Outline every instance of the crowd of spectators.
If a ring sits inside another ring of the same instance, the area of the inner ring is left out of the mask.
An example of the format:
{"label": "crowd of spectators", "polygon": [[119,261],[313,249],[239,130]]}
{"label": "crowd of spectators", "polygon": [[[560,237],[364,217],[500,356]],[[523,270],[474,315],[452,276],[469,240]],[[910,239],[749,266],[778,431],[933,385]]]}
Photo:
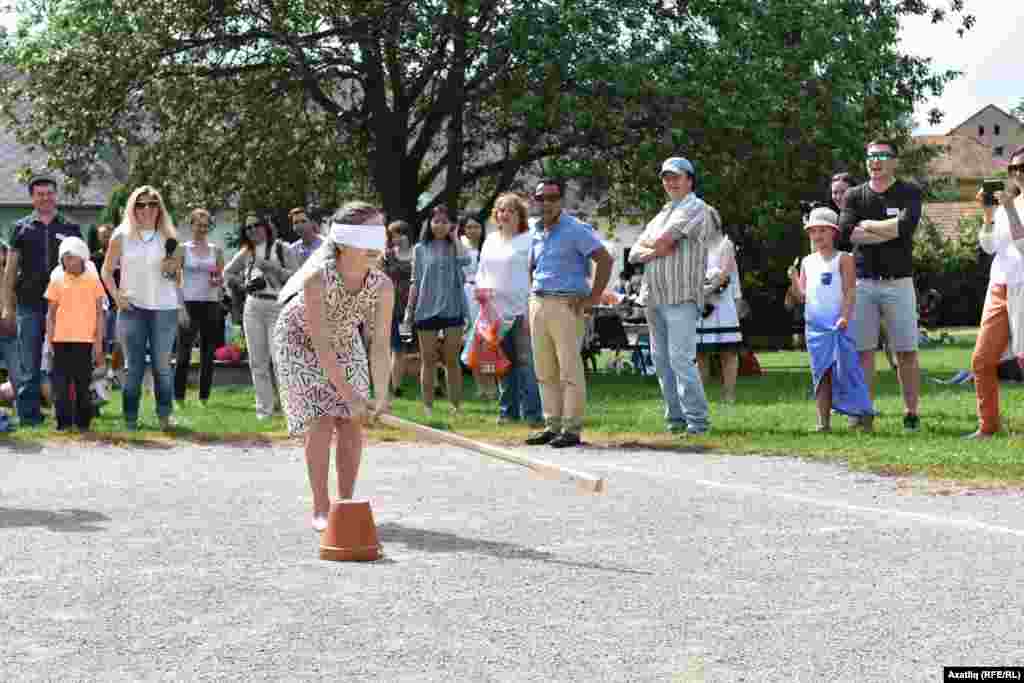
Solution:
{"label": "crowd of spectators", "polygon": [[[281,314],[296,293],[284,294],[298,272],[309,283],[311,258],[320,269],[334,248],[338,269],[364,272],[342,247],[355,249],[388,281],[388,314],[358,320],[358,334],[344,337],[346,344],[360,343],[362,356],[384,364],[388,396],[407,391],[408,360],[418,354],[418,392],[427,418],[440,394],[456,413],[461,409],[464,365],[471,370],[479,399],[497,399],[497,422],[523,421],[538,428],[525,443],[559,448],[581,444],[588,395],[581,348],[592,307],[605,303],[613,258],[593,227],[564,210],[565,184],[559,177],[542,179],[529,198],[511,192],[499,195],[486,222],[437,204],[414,241],[412,225],[374,215],[336,213],[326,226],[314,221],[304,206],[289,210],[286,230],[295,240],[278,239],[272,219],[255,214],[245,216],[232,259],[211,239],[212,215],[197,207],[186,217],[192,238],[184,244],[158,189],[141,185],[130,194],[119,225],[98,225],[83,242],[82,230],[59,211],[56,182],[41,176],[28,184],[34,212],[12,226],[9,245],[0,243],[0,361],[8,370],[0,396],[13,402],[21,425],[41,424],[48,376],[59,429],[87,429],[105,392],[96,388],[96,379],[121,383],[125,429],[136,430],[146,371],[152,375],[157,418],[163,430],[174,427],[173,408],[186,404],[194,347],[199,342],[198,401],[206,407],[214,387],[215,360],[230,338],[224,321],[232,308],[241,323],[255,395],[255,418],[269,420],[302,387],[281,385]],[[814,253],[791,267],[787,304],[801,311],[819,407],[818,430],[828,431],[831,411],[846,412],[855,428],[871,429],[875,351],[883,341],[892,351],[904,401],[903,427],[912,431],[920,427],[919,314],[913,278],[912,239],[921,216],[921,189],[897,176],[900,150],[892,140],[872,140],[865,146],[867,181],[859,184],[851,173],[834,174],[828,183],[833,206],[813,210],[804,225]],[[645,311],[654,366],[664,399],[666,428],[673,433],[702,434],[712,428],[705,388],[713,355],[717,359],[726,403],[735,402],[742,335],[743,300],[735,246],[723,229],[720,212],[698,195],[696,166],[684,157],[670,157],[659,168],[666,203],[634,243],[611,296]],[[972,439],[989,438],[1000,429],[997,368],[1008,352],[1024,368],[1024,258],[1020,252],[1024,150],[1016,151],[1009,166],[1010,187],[977,196],[986,211],[980,246],[995,257],[972,366],[977,391],[979,426]],[[365,347],[382,334],[389,354],[365,354]],[[358,283],[342,289],[340,302],[364,287]],[[531,198],[539,216],[529,219]]]}

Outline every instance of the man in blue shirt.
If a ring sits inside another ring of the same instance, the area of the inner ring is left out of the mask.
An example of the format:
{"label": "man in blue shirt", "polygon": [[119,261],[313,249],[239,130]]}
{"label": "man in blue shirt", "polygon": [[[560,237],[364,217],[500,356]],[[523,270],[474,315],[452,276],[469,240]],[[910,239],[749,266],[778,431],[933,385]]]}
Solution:
{"label": "man in blue shirt", "polygon": [[80,226],[67,222],[57,209],[58,196],[56,182],[49,177],[34,177],[28,185],[34,212],[14,224],[0,297],[0,315],[7,321],[14,319],[16,314],[21,360],[17,401],[17,409],[21,424],[28,426],[41,424],[43,420],[40,406],[42,373],[41,366],[47,304],[44,296],[50,273],[57,264],[60,242],[67,237],[82,237]]}
{"label": "man in blue shirt", "polygon": [[[600,299],[610,277],[612,258],[592,227],[565,213],[562,209],[564,181],[546,178],[537,185],[533,198],[542,204],[542,217],[532,225],[533,241],[530,254],[531,295],[529,303],[529,317],[534,360],[546,425],[544,430],[527,438],[526,443],[532,445],[549,444],[556,449],[580,445],[586,398],[586,383],[581,348],[585,327],[584,316]],[[591,286],[590,275],[592,261],[597,265]]]}

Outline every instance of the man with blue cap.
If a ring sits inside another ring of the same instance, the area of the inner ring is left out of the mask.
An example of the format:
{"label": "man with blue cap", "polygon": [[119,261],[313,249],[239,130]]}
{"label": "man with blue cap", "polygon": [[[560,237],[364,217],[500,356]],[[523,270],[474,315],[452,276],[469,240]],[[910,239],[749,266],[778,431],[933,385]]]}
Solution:
{"label": "man with blue cap", "polygon": [[645,264],[641,300],[645,302],[654,363],[665,402],[667,427],[673,433],[703,434],[710,429],[708,406],[696,360],[697,328],[704,302],[703,288],[707,257],[706,238],[714,221],[720,221],[717,212],[693,193],[696,176],[692,163],[684,157],[670,157],[663,162],[660,173],[663,187],[670,200],[647,225],[628,255],[630,262]]}

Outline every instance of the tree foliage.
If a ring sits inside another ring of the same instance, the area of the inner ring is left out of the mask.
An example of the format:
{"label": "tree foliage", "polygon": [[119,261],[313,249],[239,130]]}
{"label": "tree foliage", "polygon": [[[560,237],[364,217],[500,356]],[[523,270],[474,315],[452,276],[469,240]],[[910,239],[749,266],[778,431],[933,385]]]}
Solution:
{"label": "tree foliage", "polygon": [[420,221],[435,203],[476,199],[485,206],[545,160],[608,200],[605,209],[615,216],[626,206],[649,208],[661,201],[656,160],[680,152],[699,163],[704,194],[722,209],[730,224],[754,226],[768,239],[789,235],[797,198],[824,191],[823,177],[838,166],[858,166],[868,131],[898,128],[919,101],[941,91],[954,72],[934,73],[928,60],[900,52],[897,38],[901,17],[925,14],[962,32],[974,23],[959,0],[941,4],[919,0],[616,0],[510,2],[505,0],[256,0],[23,0],[24,23],[2,54],[21,77],[3,80],[0,92],[23,140],[46,147],[56,168],[84,180],[104,153],[130,155],[133,179],[162,185],[183,204],[241,202],[244,207],[287,206],[304,202],[332,206],[345,196],[377,194],[390,216]]}

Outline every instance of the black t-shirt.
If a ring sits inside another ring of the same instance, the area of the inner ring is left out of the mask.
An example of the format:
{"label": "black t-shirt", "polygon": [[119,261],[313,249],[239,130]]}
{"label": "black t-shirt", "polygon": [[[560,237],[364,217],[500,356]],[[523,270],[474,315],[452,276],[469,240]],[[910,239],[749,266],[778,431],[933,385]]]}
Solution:
{"label": "black t-shirt", "polygon": [[913,276],[912,250],[914,233],[921,218],[922,192],[916,185],[897,179],[884,193],[874,192],[867,183],[851,188],[846,194],[846,205],[840,217],[840,241],[848,243],[853,230],[861,220],[886,220],[898,217],[898,237],[884,243],[869,245],[855,245],[853,249],[858,277],[869,278],[897,278]]}
{"label": "black t-shirt", "polygon": [[81,230],[78,225],[66,222],[59,213],[49,225],[42,224],[33,214],[15,223],[10,247],[18,252],[18,271],[15,289],[18,303],[28,305],[45,305],[44,295],[49,282],[50,272],[57,266],[59,253],[59,243],[66,237],[82,237]]}

